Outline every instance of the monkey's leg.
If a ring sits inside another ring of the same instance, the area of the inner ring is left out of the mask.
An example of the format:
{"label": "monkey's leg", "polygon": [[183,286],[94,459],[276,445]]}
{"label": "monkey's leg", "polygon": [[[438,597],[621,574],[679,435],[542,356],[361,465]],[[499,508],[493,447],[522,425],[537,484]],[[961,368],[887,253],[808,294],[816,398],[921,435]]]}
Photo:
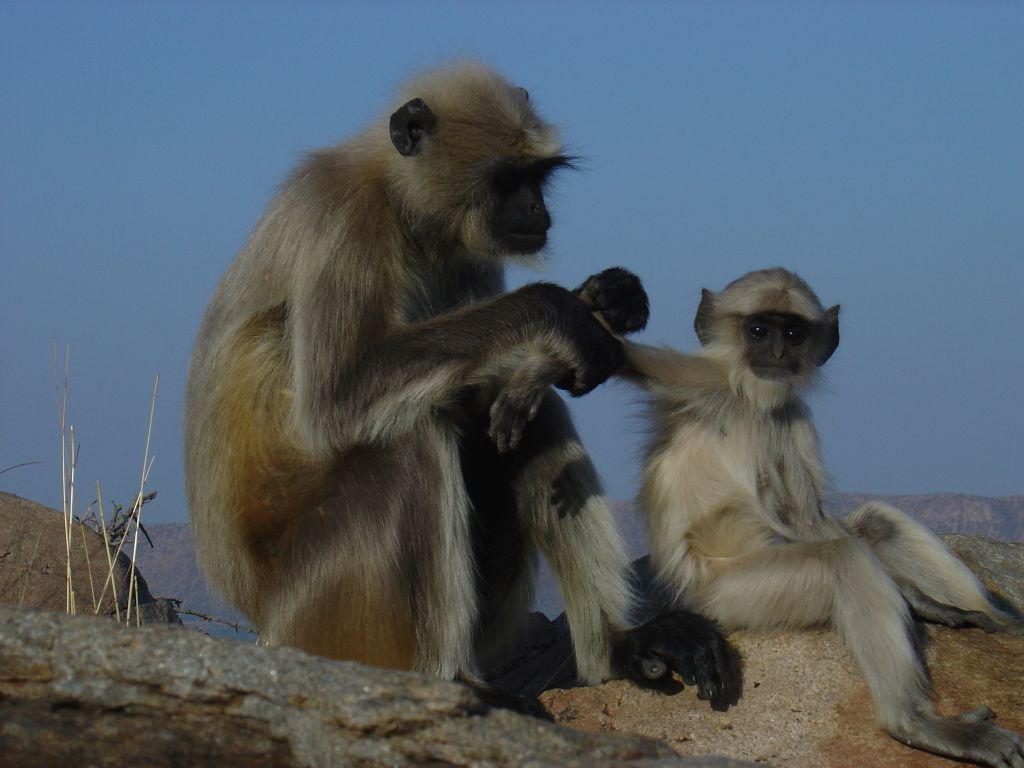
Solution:
{"label": "monkey's leg", "polygon": [[334,491],[312,509],[296,511],[295,524],[283,541],[275,576],[267,581],[266,635],[275,643],[291,645],[332,658],[355,660],[374,665],[417,670],[447,679],[477,680],[473,643],[477,617],[477,597],[471,528],[472,509],[462,481],[456,442],[443,426],[431,423],[403,442],[386,446],[366,446],[345,456],[336,470]]}
{"label": "monkey's leg", "polygon": [[627,616],[632,597],[626,578],[628,558],[603,495],[599,478],[578,438],[564,403],[550,390],[542,398],[534,421],[527,425],[518,448],[504,457],[519,511],[533,541],[546,558],[559,581],[571,630],[579,677],[592,684],[610,677],[613,634],[628,627]]}
{"label": "monkey's leg", "polygon": [[899,741],[936,753],[995,766],[1024,766],[1024,745],[1020,736],[980,719],[981,709],[953,719],[935,714],[926,671],[913,642],[911,621],[905,600],[867,547],[856,539],[845,537],[827,541],[770,545],[745,556],[709,560],[709,577],[693,591],[698,608],[730,627],[775,628],[807,626],[828,620],[846,643],[865,676],[880,725]]}
{"label": "monkey's leg", "polygon": [[525,428],[519,447],[506,456],[519,509],[538,548],[543,552],[559,581],[570,625],[579,679],[592,684],[619,672],[642,682],[676,671],[716,708],[723,709],[739,700],[741,675],[738,658],[715,625],[703,617],[682,610],[665,612],[634,628],[629,623],[629,610],[636,601],[628,582],[628,558],[593,465],[581,445],[563,402],[552,392],[542,399],[535,420]]}
{"label": "monkey's leg", "polygon": [[953,627],[976,626],[988,632],[1000,630],[1019,635],[1024,633],[1024,619],[1012,606],[992,595],[934,533],[899,510],[880,502],[869,502],[845,517],[842,522],[851,532],[870,546],[915,612],[923,619]]}

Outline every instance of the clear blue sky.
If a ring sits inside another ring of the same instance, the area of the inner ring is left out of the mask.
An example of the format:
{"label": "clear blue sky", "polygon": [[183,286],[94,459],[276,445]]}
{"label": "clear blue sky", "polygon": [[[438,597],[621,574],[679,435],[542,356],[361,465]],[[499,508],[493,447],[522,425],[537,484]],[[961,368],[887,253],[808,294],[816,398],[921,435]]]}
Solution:
{"label": "clear blue sky", "polygon": [[[0,468],[32,459],[43,463],[0,474],[0,489],[60,504],[59,451],[51,351],[53,338],[71,347],[71,415],[80,445],[79,500],[89,501],[98,478],[107,498],[128,501],[138,482],[152,377],[162,375],[154,428],[151,520],[185,520],[180,461],[182,395],[189,350],[206,298],[299,153],[346,137],[383,108],[396,82],[422,67],[465,54],[488,60],[521,84],[585,161],[585,171],[562,178],[553,205],[557,219],[545,278],[573,285],[595,270],[622,263],[643,276],[654,306],[646,341],[694,348],[691,320],[702,285],[717,289],[748,269],[781,264],[801,272],[825,301],[843,303],[843,341],[814,404],[830,470],[839,489],[883,493],[954,491],[999,495],[1024,493],[1024,312],[1024,3],[481,3],[263,4],[249,3],[14,3],[0,6]],[[633,496],[640,434],[633,394],[616,383],[573,405],[582,431],[613,498]]]}

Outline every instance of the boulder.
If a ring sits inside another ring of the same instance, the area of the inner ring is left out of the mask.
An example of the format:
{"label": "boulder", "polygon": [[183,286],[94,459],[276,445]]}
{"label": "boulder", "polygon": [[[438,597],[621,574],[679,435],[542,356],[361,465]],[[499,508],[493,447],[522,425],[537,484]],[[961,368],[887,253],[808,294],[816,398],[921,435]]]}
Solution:
{"label": "boulder", "polygon": [[979,578],[985,586],[1007,600],[1013,606],[1024,607],[1024,544],[1011,542],[997,541],[981,537],[957,534],[942,534],[940,537],[965,563]]}
{"label": "boulder", "polygon": [[179,626],[124,627],[96,618],[0,607],[0,754],[5,768],[79,765],[214,768],[234,766],[409,766],[428,765],[609,767],[614,766],[690,766],[694,768],[731,768],[747,764],[724,758],[681,758],[662,742],[637,736],[586,733],[485,705],[469,687],[412,673],[368,668],[355,663],[331,661],[288,648],[272,648],[210,637]]}
{"label": "boulder", "polygon": [[[8,493],[0,493],[0,603],[66,612],[68,550],[62,512]],[[110,568],[103,538],[87,526],[72,522],[70,541],[70,560],[76,612],[85,614],[116,615],[113,589],[109,586],[104,590]],[[136,570],[139,595],[140,619],[143,623],[174,623],[179,620],[170,601],[154,599],[142,575]],[[114,562],[112,582],[116,588],[118,608],[123,618],[127,602],[131,560],[123,551]]]}

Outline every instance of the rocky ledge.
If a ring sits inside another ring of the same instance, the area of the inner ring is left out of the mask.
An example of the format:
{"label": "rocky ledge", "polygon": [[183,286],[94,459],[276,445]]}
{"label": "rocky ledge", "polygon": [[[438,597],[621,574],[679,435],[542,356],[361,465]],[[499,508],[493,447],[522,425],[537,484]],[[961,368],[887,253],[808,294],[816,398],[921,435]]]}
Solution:
{"label": "rocky ledge", "polygon": [[96,766],[144,765],[148,767],[303,766],[391,766],[436,765],[479,766],[679,766],[726,768],[745,764],[722,758],[681,758],[667,745],[647,737],[587,733],[486,706],[468,687],[415,674],[372,669],[353,663],[328,661],[289,648],[270,648],[210,637],[179,626],[128,628],[105,619],[0,606],[0,754],[5,768],[81,765]]}

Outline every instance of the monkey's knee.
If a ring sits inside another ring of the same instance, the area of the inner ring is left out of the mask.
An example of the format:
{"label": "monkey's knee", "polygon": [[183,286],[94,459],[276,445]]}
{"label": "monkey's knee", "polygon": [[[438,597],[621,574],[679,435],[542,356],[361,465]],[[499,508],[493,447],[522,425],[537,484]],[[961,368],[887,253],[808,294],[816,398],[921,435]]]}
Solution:
{"label": "monkey's knee", "polygon": [[842,518],[845,526],[851,533],[873,547],[882,545],[895,540],[908,525],[919,528],[919,525],[906,515],[895,508],[881,502],[869,501]]}

